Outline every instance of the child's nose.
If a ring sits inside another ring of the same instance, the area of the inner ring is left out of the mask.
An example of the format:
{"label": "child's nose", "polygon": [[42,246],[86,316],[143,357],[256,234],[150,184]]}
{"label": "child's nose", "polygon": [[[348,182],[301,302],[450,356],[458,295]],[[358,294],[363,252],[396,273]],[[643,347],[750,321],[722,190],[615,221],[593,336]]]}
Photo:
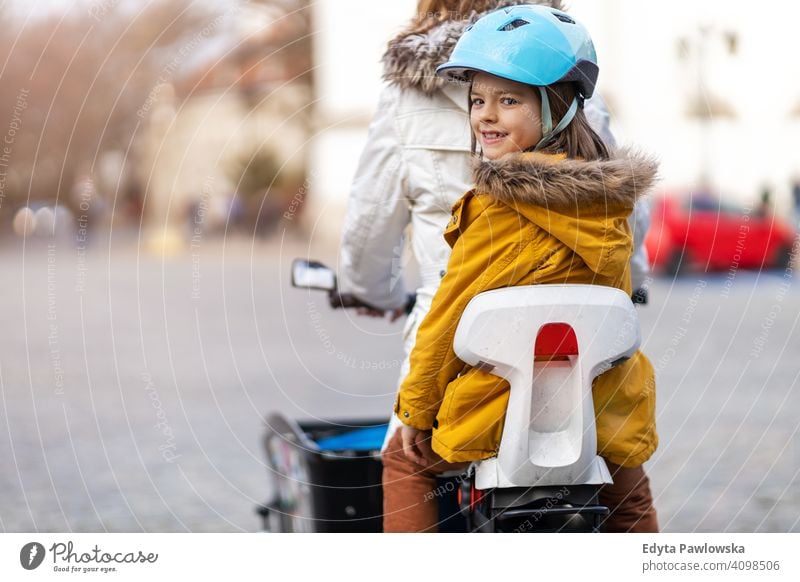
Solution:
{"label": "child's nose", "polygon": [[493,122],[497,120],[496,110],[494,106],[487,103],[481,110],[481,120],[485,122]]}

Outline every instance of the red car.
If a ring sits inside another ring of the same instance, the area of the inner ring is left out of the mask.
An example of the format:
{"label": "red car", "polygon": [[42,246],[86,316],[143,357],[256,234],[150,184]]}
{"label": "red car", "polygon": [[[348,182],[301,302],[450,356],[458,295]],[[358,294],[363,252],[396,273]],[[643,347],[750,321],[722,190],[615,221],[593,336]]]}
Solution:
{"label": "red car", "polygon": [[770,213],[736,206],[707,195],[696,195],[685,197],[667,197],[657,200],[652,207],[651,226],[645,241],[645,246],[654,270],[673,275],[691,269],[706,271],[720,270],[724,271],[734,268],[786,268],[791,260],[791,252],[796,234],[792,226]]}

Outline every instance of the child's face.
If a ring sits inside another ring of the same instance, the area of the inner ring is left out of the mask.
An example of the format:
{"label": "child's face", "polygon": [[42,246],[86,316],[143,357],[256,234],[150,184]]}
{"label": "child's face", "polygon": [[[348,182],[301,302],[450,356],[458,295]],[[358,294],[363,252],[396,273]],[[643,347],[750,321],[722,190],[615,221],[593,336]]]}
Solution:
{"label": "child's face", "polygon": [[541,108],[539,95],[534,87],[490,75],[486,73],[477,73],[473,79],[470,96],[471,106],[470,121],[472,130],[486,158],[491,160],[496,159],[508,153],[522,151],[537,144],[542,137],[540,115]]}

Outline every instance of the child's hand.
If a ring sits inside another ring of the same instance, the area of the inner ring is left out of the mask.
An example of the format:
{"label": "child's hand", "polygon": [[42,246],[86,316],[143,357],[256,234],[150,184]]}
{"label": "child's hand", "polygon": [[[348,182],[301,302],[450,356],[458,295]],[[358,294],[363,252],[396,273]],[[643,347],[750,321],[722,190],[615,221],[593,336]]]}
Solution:
{"label": "child's hand", "polygon": [[422,431],[412,427],[405,425],[401,427],[401,438],[403,447],[403,451],[407,458],[418,464],[423,465],[427,463],[424,452],[427,440],[430,438],[430,431]]}

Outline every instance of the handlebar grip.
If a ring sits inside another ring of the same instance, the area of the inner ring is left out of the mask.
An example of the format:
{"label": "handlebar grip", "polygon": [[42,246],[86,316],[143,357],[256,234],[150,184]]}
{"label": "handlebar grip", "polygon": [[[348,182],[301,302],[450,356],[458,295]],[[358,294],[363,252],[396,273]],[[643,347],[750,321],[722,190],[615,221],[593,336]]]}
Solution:
{"label": "handlebar grip", "polygon": [[410,315],[413,310],[416,303],[417,296],[416,293],[408,293],[407,298],[405,309],[405,313],[407,316]]}

